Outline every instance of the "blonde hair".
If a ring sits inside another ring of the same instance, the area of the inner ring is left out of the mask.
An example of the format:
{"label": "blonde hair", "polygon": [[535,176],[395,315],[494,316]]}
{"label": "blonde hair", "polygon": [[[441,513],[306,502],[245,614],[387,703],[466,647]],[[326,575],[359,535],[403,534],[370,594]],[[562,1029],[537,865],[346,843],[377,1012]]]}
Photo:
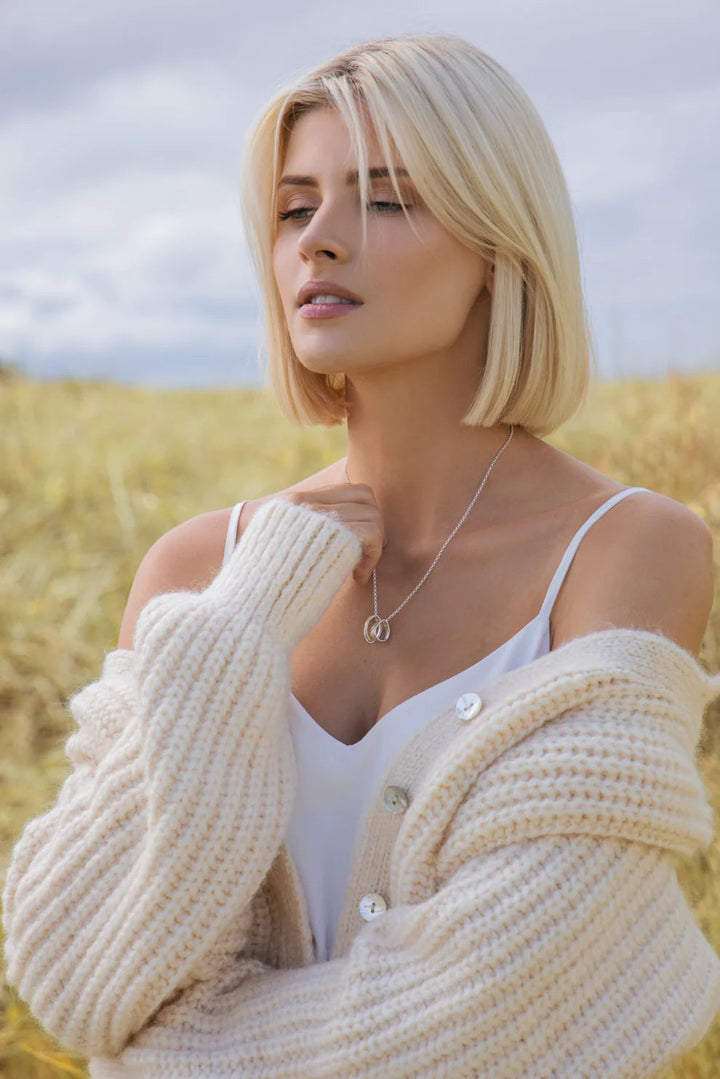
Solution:
{"label": "blonde hair", "polygon": [[271,386],[283,414],[295,424],[334,426],[346,419],[344,374],[312,372],[301,364],[293,349],[271,264],[277,224],[277,185],[290,134],[298,117],[313,107],[333,107],[342,115],[358,162],[363,234],[365,240],[368,156],[361,114],[369,118],[399,200],[403,203],[392,163],[397,155],[431,214],[461,242],[493,263],[494,275],[487,353],[477,392],[461,422],[470,425],[518,424],[539,437],[554,430],[584,405],[596,361],[587,322],[576,233],[569,193],[555,149],[536,109],[514,78],[496,60],[455,35],[407,35],[359,43],[297,78],[274,97],[253,126],[243,157],[241,187],[245,233],[262,291]]}

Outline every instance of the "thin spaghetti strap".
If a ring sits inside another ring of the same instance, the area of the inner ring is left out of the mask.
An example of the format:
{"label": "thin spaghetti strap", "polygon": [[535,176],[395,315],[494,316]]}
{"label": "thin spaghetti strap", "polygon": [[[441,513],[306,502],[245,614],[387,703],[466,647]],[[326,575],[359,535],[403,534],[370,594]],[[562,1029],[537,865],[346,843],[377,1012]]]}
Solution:
{"label": "thin spaghetti strap", "polygon": [[643,487],[630,487],[612,496],[599,506],[580,527],[572,538],[565,551],[551,582],[539,613],[538,618],[543,614],[548,618],[568,569],[583,537],[590,527],[613,506],[627,496],[635,492],[649,490]]}
{"label": "thin spaghetti strap", "polygon": [[242,500],[234,505],[232,509],[228,525],[222,566],[224,567],[233,551],[237,541],[237,530],[240,514],[243,506],[247,500]]}

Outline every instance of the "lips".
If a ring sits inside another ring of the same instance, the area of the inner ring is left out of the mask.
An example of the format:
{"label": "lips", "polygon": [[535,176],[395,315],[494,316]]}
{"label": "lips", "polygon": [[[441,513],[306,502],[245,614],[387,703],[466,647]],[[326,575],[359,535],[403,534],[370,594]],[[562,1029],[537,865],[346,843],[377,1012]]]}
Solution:
{"label": "lips", "polygon": [[313,297],[319,295],[333,295],[350,301],[357,304],[364,303],[358,295],[346,288],[336,283],[329,281],[316,279],[306,282],[300,289],[298,295],[298,306],[302,306],[307,303],[311,302]]}

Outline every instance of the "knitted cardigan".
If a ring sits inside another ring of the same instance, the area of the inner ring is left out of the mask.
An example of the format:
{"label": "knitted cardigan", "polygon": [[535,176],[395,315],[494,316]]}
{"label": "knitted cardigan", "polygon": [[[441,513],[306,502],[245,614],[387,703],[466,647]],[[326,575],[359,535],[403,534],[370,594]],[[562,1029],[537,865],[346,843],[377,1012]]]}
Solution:
{"label": "knitted cardigan", "polygon": [[[673,1060],[700,1042],[720,1007],[720,960],[694,920],[672,861],[709,845],[714,820],[694,758],[705,707],[720,691],[720,677],[709,677],[692,654],[659,633],[617,627],[582,636],[480,687],[480,710],[449,706],[432,717],[392,759],[364,818],[331,960],[316,963],[306,901],[285,841],[298,779],[288,719],[291,650],[317,621],[361,555],[360,540],[337,518],[276,496],[258,509],[225,566],[203,592],[175,591],[151,598],[137,621],[133,649],[107,652],[100,677],[69,698],[76,726],[65,745],[72,768],[50,809],[26,824],[13,850],[2,893],[8,980],[51,1035],[89,1058],[93,1079],[291,1079],[530,1079],[661,1079]],[[388,783],[407,792],[406,812],[389,812],[382,797]],[[373,918],[361,917],[359,903],[377,892],[385,901]]]}

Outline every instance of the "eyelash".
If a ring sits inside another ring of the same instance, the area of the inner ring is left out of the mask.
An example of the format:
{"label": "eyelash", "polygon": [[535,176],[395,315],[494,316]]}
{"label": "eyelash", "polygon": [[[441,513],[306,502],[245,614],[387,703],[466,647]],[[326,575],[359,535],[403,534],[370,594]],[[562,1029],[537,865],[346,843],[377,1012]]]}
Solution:
{"label": "eyelash", "polygon": [[[291,219],[296,221],[305,220],[294,216],[296,213],[314,209],[311,207],[296,207],[296,208],[278,215],[279,219],[283,221],[287,219]],[[402,210],[403,206],[398,203],[380,200],[372,203],[371,205],[377,206],[381,205],[393,207],[396,210]],[[405,208],[411,209],[406,203]]]}

